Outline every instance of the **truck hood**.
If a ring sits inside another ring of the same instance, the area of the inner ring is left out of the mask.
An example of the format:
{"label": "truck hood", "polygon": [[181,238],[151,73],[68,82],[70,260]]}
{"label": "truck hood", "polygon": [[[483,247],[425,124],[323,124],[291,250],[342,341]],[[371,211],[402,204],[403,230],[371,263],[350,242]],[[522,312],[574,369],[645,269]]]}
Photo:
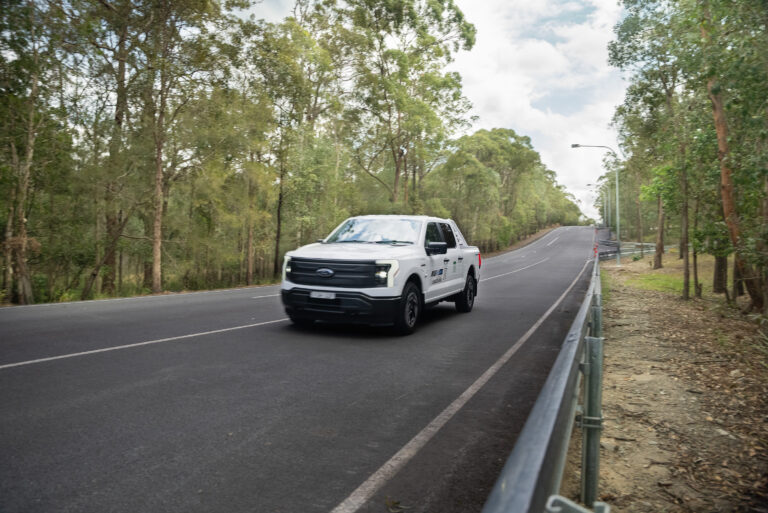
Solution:
{"label": "truck hood", "polygon": [[413,255],[417,250],[417,245],[395,245],[368,243],[313,243],[287,253],[287,256],[293,257],[334,260],[362,260],[395,259]]}

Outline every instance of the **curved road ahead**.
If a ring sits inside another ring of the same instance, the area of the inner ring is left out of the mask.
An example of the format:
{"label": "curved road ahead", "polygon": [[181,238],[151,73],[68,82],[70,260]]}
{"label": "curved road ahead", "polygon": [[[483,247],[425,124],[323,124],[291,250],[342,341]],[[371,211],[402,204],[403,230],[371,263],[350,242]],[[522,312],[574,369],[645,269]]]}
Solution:
{"label": "curved road ahead", "polygon": [[310,330],[295,329],[285,318],[276,286],[221,291],[0,309],[0,510],[4,512],[331,512],[385,512],[399,504],[411,511],[478,511],[486,498],[543,383],[586,290],[588,273],[582,272],[592,255],[594,229],[564,226],[524,248],[484,260],[475,311],[461,315],[447,302],[427,311],[415,335],[400,338],[381,328],[317,326]]}

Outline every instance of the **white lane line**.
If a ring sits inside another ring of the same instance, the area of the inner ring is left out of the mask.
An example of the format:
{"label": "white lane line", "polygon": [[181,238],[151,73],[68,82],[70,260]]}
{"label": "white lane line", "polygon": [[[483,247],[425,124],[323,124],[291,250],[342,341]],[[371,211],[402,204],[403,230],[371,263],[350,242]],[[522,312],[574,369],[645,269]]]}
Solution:
{"label": "white lane line", "polygon": [[0,308],[0,312],[22,309],[48,307],[53,307],[74,306],[91,303],[107,303],[123,301],[140,300],[181,298],[200,295],[224,293],[279,286],[279,284],[275,285],[250,286],[226,289],[220,289],[204,291],[182,292],[175,292],[163,294],[113,298],[108,298],[85,300],[78,300],[50,303],[44,303],[29,305],[16,305]]}
{"label": "white lane line", "polygon": [[276,323],[288,320],[287,318],[246,325],[239,326],[204,332],[190,334],[124,345],[69,354],[26,361],[8,364],[0,365],[0,370],[46,362],[77,357],[131,348],[190,338],[215,334],[255,327]]}
{"label": "white lane line", "polygon": [[591,260],[587,260],[584,266],[570,285],[548,310],[542,315],[530,329],[465,391],[402,448],[363,483],[346,499],[333,509],[331,513],[354,513],[360,508],[383,486],[403,468],[433,437],[509,360],[559,305],[579,280]]}
{"label": "white lane line", "polygon": [[281,295],[279,294],[273,294],[271,295],[256,296],[251,298],[252,299],[258,299],[262,298],[277,297]]}
{"label": "white lane line", "polygon": [[521,248],[520,249],[530,248],[545,241],[559,231],[562,230],[562,226],[561,228],[557,228],[552,230],[540,238],[528,245]]}
{"label": "white lane line", "polygon": [[530,268],[549,260],[549,257],[548,257],[525,267],[516,270],[501,274],[486,278],[479,280],[482,282],[502,277],[516,273]]}
{"label": "white lane line", "polygon": [[550,246],[553,243],[559,239],[559,236],[558,236],[553,239],[553,240],[546,244],[546,246]]}

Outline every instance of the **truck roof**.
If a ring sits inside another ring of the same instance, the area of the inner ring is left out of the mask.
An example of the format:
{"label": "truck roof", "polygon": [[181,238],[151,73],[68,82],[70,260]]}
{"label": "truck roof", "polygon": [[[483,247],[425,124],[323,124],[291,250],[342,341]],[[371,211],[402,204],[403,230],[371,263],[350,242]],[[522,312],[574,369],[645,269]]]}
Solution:
{"label": "truck roof", "polygon": [[364,215],[352,216],[352,218],[381,218],[404,219],[424,221],[431,220],[444,222],[449,221],[449,219],[439,218],[431,216],[421,215],[409,215],[387,214],[374,214],[370,215]]}

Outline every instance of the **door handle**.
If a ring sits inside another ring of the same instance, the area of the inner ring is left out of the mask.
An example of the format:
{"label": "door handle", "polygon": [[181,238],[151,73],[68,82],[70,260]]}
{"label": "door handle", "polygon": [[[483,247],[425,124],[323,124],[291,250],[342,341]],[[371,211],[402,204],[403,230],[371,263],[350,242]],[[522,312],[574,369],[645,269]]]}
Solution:
{"label": "door handle", "polygon": [[447,258],[443,260],[444,263],[448,263],[450,260],[451,259]]}
{"label": "door handle", "polygon": [[463,261],[464,257],[458,257],[459,262],[460,261]]}

